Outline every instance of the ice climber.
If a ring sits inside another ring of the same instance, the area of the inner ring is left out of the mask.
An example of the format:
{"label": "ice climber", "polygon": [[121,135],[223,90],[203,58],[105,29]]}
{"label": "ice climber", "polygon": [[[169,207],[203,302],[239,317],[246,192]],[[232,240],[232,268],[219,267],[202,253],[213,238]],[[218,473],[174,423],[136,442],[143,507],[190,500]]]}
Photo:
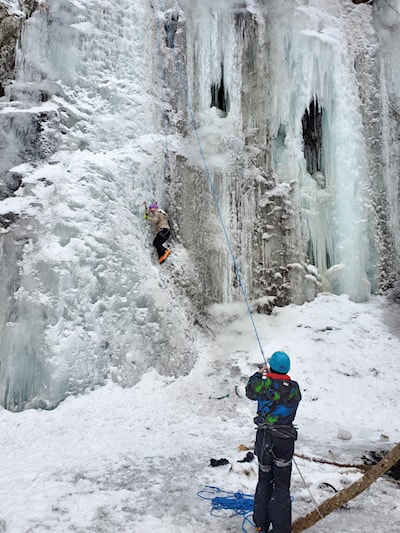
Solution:
{"label": "ice climber", "polygon": [[163,210],[159,208],[157,203],[155,202],[150,203],[148,208],[146,202],[144,202],[145,208],[146,209],[145,218],[154,224],[157,232],[153,242],[153,244],[157,251],[160,265],[165,261],[170,253],[171,253],[169,249],[164,247],[163,245],[170,236],[170,227],[167,213]]}
{"label": "ice climber", "polygon": [[291,520],[292,516],[290,492],[290,486],[294,445],[297,438],[297,431],[293,425],[301,394],[298,383],[291,380],[288,374],[290,367],[290,357],[284,352],[279,351],[272,354],[267,364],[249,378],[246,388],[246,395],[249,399],[258,401],[257,416],[253,419],[257,426],[255,450],[259,465],[257,486],[254,499],[253,518],[257,531],[264,533],[268,532],[271,522],[273,527],[273,533],[291,533]]}

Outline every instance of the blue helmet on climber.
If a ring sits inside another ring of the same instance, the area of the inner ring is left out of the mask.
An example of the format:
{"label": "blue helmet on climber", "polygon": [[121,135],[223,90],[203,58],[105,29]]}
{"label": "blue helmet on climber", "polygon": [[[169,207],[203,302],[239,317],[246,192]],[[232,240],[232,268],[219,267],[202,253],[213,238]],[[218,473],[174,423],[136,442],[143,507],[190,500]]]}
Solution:
{"label": "blue helmet on climber", "polygon": [[268,363],[272,371],[279,373],[286,374],[289,372],[290,366],[290,358],[285,352],[277,351],[272,354],[272,356],[268,359]]}

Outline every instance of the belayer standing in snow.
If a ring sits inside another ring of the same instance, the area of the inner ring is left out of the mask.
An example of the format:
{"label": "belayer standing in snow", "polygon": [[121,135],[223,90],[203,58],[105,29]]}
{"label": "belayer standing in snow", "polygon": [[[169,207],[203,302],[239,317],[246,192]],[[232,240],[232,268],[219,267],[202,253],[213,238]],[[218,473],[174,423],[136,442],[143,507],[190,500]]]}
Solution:
{"label": "belayer standing in snow", "polygon": [[153,242],[158,254],[160,264],[165,261],[170,253],[170,250],[163,246],[164,242],[170,237],[170,227],[167,213],[163,210],[159,208],[157,203],[153,202],[147,207],[146,201],[144,203],[146,211],[144,217],[155,225],[157,234]]}
{"label": "belayer standing in snow", "polygon": [[269,530],[270,522],[273,526],[273,533],[291,533],[291,509],[290,486],[294,445],[297,438],[297,432],[293,423],[301,396],[299,385],[289,377],[290,359],[286,353],[277,351],[268,359],[269,367],[265,365],[250,378],[246,386],[246,395],[249,399],[258,401],[257,416],[253,419],[257,427],[255,450],[259,466],[258,482],[254,499],[253,518],[257,531],[265,533]]}

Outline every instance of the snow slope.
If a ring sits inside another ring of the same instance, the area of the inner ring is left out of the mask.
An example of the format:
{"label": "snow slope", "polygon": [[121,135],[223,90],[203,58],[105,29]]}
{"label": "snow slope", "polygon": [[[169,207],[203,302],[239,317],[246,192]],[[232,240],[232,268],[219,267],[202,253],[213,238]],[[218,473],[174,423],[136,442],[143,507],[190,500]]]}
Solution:
{"label": "snow slope", "polygon": [[[223,305],[210,308],[209,322],[210,338],[198,334],[194,343],[199,356],[193,370],[185,377],[164,377],[151,368],[134,387],[123,389],[112,383],[81,396],[69,398],[53,411],[28,410],[20,413],[0,411],[0,453],[3,459],[0,493],[0,530],[9,533],[84,533],[129,533],[238,532],[242,527],[241,516],[210,516],[211,503],[196,494],[208,484],[227,491],[254,493],[257,477],[256,463],[237,463],[247,455],[237,447],[241,444],[252,447],[255,434],[252,420],[256,405],[244,397],[244,384],[262,358],[249,316],[244,305]],[[297,416],[299,435],[292,478],[293,512],[295,518],[313,509],[315,505],[332,495],[327,484],[339,489],[358,479],[361,474],[356,468],[341,468],[308,460],[298,456],[358,464],[369,450],[390,450],[399,440],[398,414],[400,405],[398,390],[400,315],[400,307],[379,296],[363,304],[352,303],[345,297],[321,294],[314,302],[275,310],[271,316],[253,315],[266,357],[277,349],[285,349],[292,358],[291,376],[300,383],[303,397]],[[310,533],[393,533],[400,530],[399,486],[393,480],[379,479],[363,494],[309,529]],[[210,458],[228,458],[228,465],[211,468]]]}

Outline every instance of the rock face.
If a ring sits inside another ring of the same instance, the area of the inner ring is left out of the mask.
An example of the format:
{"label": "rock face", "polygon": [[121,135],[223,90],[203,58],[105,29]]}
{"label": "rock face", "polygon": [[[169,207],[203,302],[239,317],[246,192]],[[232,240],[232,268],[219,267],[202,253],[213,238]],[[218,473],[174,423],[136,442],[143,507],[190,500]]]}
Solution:
{"label": "rock face", "polygon": [[[21,185],[21,177],[17,171],[11,169],[17,165],[40,159],[45,159],[54,149],[53,135],[47,133],[51,124],[57,121],[57,114],[52,110],[38,110],[32,109],[32,104],[46,101],[49,97],[44,90],[38,91],[36,96],[31,89],[28,96],[24,94],[23,84],[15,83],[16,48],[24,23],[33,13],[37,8],[46,9],[43,4],[30,0],[13,9],[10,3],[0,3],[0,96],[4,97],[4,101],[0,105],[0,109],[4,109],[0,117],[0,143],[2,155],[0,161],[0,201],[14,195]],[[17,220],[18,215],[11,212],[0,214],[0,228],[6,229]]]}
{"label": "rock face", "polygon": [[23,14],[11,13],[9,9],[2,3],[0,5],[0,96],[4,96],[4,86],[9,80],[14,78],[15,58],[15,49],[18,35],[20,31]]}
{"label": "rock face", "polygon": [[24,21],[37,9],[46,9],[44,2],[39,0],[26,0],[18,2],[14,7],[13,2],[8,2],[0,1],[0,96],[4,96],[4,88],[10,81],[14,79],[15,71],[15,64],[16,46],[22,27]]}

